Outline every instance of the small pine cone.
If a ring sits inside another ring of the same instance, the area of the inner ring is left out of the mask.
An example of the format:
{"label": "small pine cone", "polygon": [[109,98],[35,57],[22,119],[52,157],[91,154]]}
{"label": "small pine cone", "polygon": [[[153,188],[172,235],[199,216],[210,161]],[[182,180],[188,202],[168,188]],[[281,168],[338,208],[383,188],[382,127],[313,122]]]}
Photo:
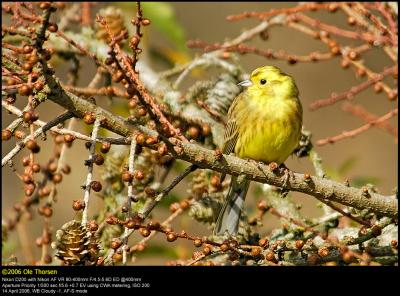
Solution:
{"label": "small pine cone", "polygon": [[215,199],[212,198],[208,196],[206,196],[201,199],[197,201],[193,202],[193,203],[190,207],[189,212],[189,216],[190,216],[196,219],[197,221],[207,223],[211,223],[215,221],[218,215],[221,208],[222,204]]}
{"label": "small pine cone", "polygon": [[207,98],[205,102],[209,108],[221,116],[226,115],[231,104],[235,97],[240,93],[241,89],[237,85],[238,82],[235,77],[229,74],[223,74],[219,76],[219,77],[212,88],[209,89],[207,93]]}
{"label": "small pine cone", "polygon": [[61,229],[56,232],[56,241],[52,243],[52,248],[57,250],[55,256],[62,261],[64,265],[94,265],[97,261],[99,253],[99,246],[93,234],[89,231],[78,221],[72,220],[63,225]]}
{"label": "small pine cone", "polygon": [[[114,37],[120,35],[123,30],[126,30],[125,24],[124,15],[120,9],[115,7],[110,6],[100,10],[99,13],[105,19],[110,30]],[[96,23],[96,36],[107,43],[110,43],[111,39],[105,27],[101,25]]]}
{"label": "small pine cone", "polygon": [[190,191],[191,195],[195,198],[200,198],[204,195],[203,194],[208,192],[209,188],[209,183],[205,170],[198,170],[200,171],[194,173],[191,182],[191,187]]}

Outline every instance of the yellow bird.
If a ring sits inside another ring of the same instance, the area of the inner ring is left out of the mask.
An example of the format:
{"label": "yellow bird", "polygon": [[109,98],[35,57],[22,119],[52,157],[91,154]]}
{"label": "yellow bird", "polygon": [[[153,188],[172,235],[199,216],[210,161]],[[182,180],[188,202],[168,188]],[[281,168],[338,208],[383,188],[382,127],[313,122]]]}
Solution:
{"label": "yellow bird", "polygon": [[[298,97],[299,93],[293,78],[274,66],[264,66],[253,71],[249,80],[244,81],[238,84],[247,88],[235,98],[228,112],[228,121],[225,129],[223,153],[228,154],[234,152],[236,156],[269,163],[274,162],[280,165],[288,158],[299,144],[302,126],[302,106]],[[230,235],[236,235],[238,231],[239,220],[250,181],[246,179],[241,181],[236,177],[232,177],[231,184],[224,204],[219,214],[214,231],[214,235],[223,235],[226,231]]]}

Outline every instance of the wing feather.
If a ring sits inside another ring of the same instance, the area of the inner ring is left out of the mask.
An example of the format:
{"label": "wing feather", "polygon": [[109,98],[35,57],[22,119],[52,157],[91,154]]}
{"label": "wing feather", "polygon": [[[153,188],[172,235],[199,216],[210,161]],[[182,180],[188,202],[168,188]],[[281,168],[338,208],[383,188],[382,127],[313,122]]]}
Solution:
{"label": "wing feather", "polygon": [[236,124],[235,120],[229,120],[226,127],[224,138],[224,145],[222,150],[223,154],[229,154],[233,152],[235,148],[238,136],[238,133]]}
{"label": "wing feather", "polygon": [[235,110],[237,106],[239,101],[243,98],[243,93],[242,93],[236,97],[232,103],[228,112],[228,120],[225,128],[224,139],[224,145],[222,151],[225,154],[229,154],[233,152],[235,148],[239,134],[238,133],[238,129],[235,116]]}

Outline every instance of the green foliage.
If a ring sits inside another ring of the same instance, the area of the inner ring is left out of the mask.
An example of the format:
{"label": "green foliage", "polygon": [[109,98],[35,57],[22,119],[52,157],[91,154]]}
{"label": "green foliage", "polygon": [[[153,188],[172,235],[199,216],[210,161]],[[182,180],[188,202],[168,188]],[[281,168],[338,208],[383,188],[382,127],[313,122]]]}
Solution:
{"label": "green foliage", "polygon": [[20,245],[14,240],[8,239],[7,241],[3,241],[2,239],[2,263],[4,264],[8,263],[8,257],[15,252],[15,250],[20,248]]}
{"label": "green foliage", "polygon": [[181,199],[178,195],[171,193],[169,194],[159,202],[158,206],[164,208],[169,208],[170,205],[175,202],[180,202],[181,200]]}
{"label": "green foliage", "polygon": [[357,163],[357,157],[353,156],[351,157],[350,157],[344,161],[343,162],[338,168],[337,170],[338,174],[342,175],[342,176],[346,174],[353,168],[354,168]]}
{"label": "green foliage", "polygon": [[254,197],[258,199],[259,198],[263,197],[264,192],[263,191],[261,186],[254,186],[254,190],[253,191]]}
{"label": "green foliage", "polygon": [[[331,167],[326,165],[326,171],[328,176],[333,179],[338,181],[342,181],[347,178],[350,172],[354,169],[358,162],[357,156],[352,156],[345,160],[336,168]],[[381,180],[379,178],[372,176],[365,175],[361,176],[355,176],[349,180],[351,185],[352,186],[360,188],[368,184],[373,184],[377,186]]]}
{"label": "green foliage", "polygon": [[[150,19],[153,27],[169,39],[178,50],[183,51],[187,51],[185,33],[183,27],[179,23],[176,17],[175,12],[171,4],[167,2],[141,2],[144,17]],[[132,2],[121,2],[114,4],[121,7],[125,11],[126,11],[129,17],[132,17],[135,10],[136,3]]]}
{"label": "green foliage", "polygon": [[178,174],[183,172],[188,166],[188,163],[187,162],[179,161],[175,161],[173,166],[172,168],[174,172]]}
{"label": "green foliage", "polygon": [[367,185],[368,184],[374,184],[375,187],[379,182],[380,184],[380,179],[376,177],[370,176],[360,176],[351,179],[351,186],[357,187],[360,188]]}
{"label": "green foliage", "polygon": [[174,10],[171,4],[167,2],[142,2],[143,12],[145,16],[151,20],[157,30],[158,30],[171,40],[178,50],[186,51],[186,39],[184,30],[177,20]]}
{"label": "green foliage", "polygon": [[172,259],[178,259],[179,257],[178,253],[175,248],[170,248],[169,246],[159,245],[152,243],[152,245],[147,246],[144,251],[140,253],[140,256],[149,256],[147,257],[154,256],[159,256],[168,257]]}

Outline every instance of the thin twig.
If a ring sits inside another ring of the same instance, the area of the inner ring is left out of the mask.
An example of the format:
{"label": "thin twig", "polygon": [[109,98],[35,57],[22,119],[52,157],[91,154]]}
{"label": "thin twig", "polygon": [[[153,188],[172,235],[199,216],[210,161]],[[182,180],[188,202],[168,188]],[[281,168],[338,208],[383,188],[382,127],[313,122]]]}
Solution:
{"label": "thin twig", "polygon": [[356,129],[349,131],[343,131],[341,134],[323,139],[321,139],[317,141],[317,145],[322,146],[327,144],[331,144],[347,138],[350,138],[360,134],[368,130],[372,127],[374,126],[382,123],[397,115],[398,111],[397,107],[396,109],[392,110],[391,111],[375,120],[368,123]]}
{"label": "thin twig", "polygon": [[337,212],[338,212],[344,216],[362,225],[364,225],[368,227],[371,227],[371,223],[369,222],[354,216],[340,208],[331,202],[320,198],[316,198],[326,205]]}
{"label": "thin twig", "polygon": [[256,18],[265,19],[272,16],[278,15],[282,15],[287,14],[287,15],[300,12],[314,10],[327,9],[329,6],[329,4],[325,4],[323,3],[319,4],[315,3],[304,3],[306,4],[301,4],[295,7],[287,8],[276,9],[272,9],[266,12],[245,12],[240,14],[232,15],[227,16],[226,20],[232,21],[236,21],[241,20],[245,18]]}
{"label": "thin twig", "polygon": [[121,90],[116,87],[104,87],[100,88],[79,87],[69,85],[65,85],[61,84],[66,90],[76,94],[78,95],[95,96],[109,96],[110,94],[110,88],[112,88],[112,95],[116,97],[126,98],[125,92]]}
{"label": "thin twig", "polygon": [[335,35],[347,38],[366,41],[367,42],[378,42],[382,44],[388,43],[390,42],[390,38],[369,33],[370,32],[356,32],[348,30],[342,29],[332,25],[326,24],[316,19],[310,17],[302,13],[297,13],[296,16],[297,19],[313,27],[327,32]]}
{"label": "thin twig", "polygon": [[97,66],[100,66],[106,69],[110,68],[103,63],[103,62],[98,59],[97,55],[93,53],[86,49],[82,46],[69,37],[63,32],[60,30],[58,30],[56,34],[60,37],[62,38],[68,43],[76,48],[82,53],[87,56],[92,58],[94,62],[95,62]]}
{"label": "thin twig", "polygon": [[[165,188],[162,192],[157,195],[155,199],[151,201],[147,204],[139,211],[138,216],[143,220],[147,217],[154,208],[172,189],[190,173],[199,168],[195,165],[190,165],[192,166],[187,167],[184,172],[183,172],[171,182],[171,184]],[[121,236],[120,239],[124,240],[128,239],[131,234],[136,230],[134,229],[130,229]],[[107,261],[110,261],[115,251],[111,249],[107,257]]]}
{"label": "thin twig", "polygon": [[191,266],[195,264],[197,262],[205,258],[207,256],[203,254],[200,255],[200,256],[195,259],[194,259],[190,261],[185,265],[190,266]]}
{"label": "thin twig", "polygon": [[[184,209],[180,207],[179,209],[178,209],[167,218],[161,224],[162,227],[168,227],[171,223],[174,220],[180,215],[184,212]],[[138,247],[140,245],[145,245],[158,233],[157,231],[153,231],[149,236],[144,238],[130,248],[130,252],[131,252],[135,251]],[[189,199],[189,204],[192,204],[193,200],[194,199]]]}
{"label": "thin twig", "polygon": [[19,152],[24,148],[26,143],[30,140],[32,140],[44,133],[52,127],[57,125],[60,123],[64,122],[64,121],[73,117],[73,113],[71,111],[67,111],[62,114],[58,116],[54,119],[48,122],[48,123],[41,127],[36,130],[35,131],[32,136],[30,135],[26,137],[15,146],[7,155],[3,157],[2,162],[2,168],[9,161]]}
{"label": "thin twig", "polygon": [[[85,140],[86,141],[90,141],[91,139],[90,137],[75,131],[65,128],[59,128],[54,126],[50,128],[50,130],[56,133],[61,135],[65,135],[69,134],[74,136],[77,139]],[[22,116],[23,112],[14,106],[9,104],[3,100],[2,101],[2,107],[13,114],[17,115],[18,117]],[[45,126],[47,123],[43,121],[39,120],[37,120],[32,123],[37,126],[41,127]],[[105,139],[101,140],[97,139],[98,142],[107,141],[107,139]]]}
{"label": "thin twig", "polygon": [[[225,50],[221,49],[216,49],[214,52],[206,53],[183,66],[180,70],[181,73],[176,80],[173,86],[173,89],[177,89],[177,88],[186,76],[195,68],[199,66],[210,64],[211,62],[222,67],[230,71],[232,71],[228,69],[233,67],[232,66],[219,58],[219,55]],[[264,21],[260,23],[256,26],[250,29],[245,31],[235,38],[226,42],[222,44],[221,48],[227,48],[236,46],[244,42],[253,38],[259,34],[264,31],[273,24],[283,23],[284,19],[284,15],[278,15],[268,21]]]}
{"label": "thin twig", "polygon": [[91,143],[89,151],[89,158],[87,162],[88,170],[84,193],[84,207],[82,216],[82,220],[81,224],[86,227],[86,226],[88,219],[88,208],[90,196],[91,187],[93,174],[93,160],[95,152],[96,140],[98,133],[101,121],[100,116],[96,116],[96,120],[95,120],[92,132],[91,139]]}
{"label": "thin twig", "polygon": [[[369,123],[377,120],[379,117],[369,112],[363,107],[360,105],[358,105],[347,102],[342,105],[342,110],[358,117]],[[378,123],[375,126],[380,128],[393,135],[396,140],[398,139],[398,131],[396,127],[394,127],[386,121]]]}
{"label": "thin twig", "polygon": [[197,100],[196,103],[207,112],[211,116],[217,121],[223,124],[225,124],[225,121],[220,114],[216,112],[207,105],[207,104],[200,100]]}
{"label": "thin twig", "polygon": [[[328,216],[332,214],[332,210],[333,210],[363,225],[370,227],[370,222],[362,220],[362,219],[355,217],[349,213],[342,209],[337,206],[330,201],[320,198],[316,198],[322,202],[323,204],[324,208],[324,216]],[[315,150],[316,149],[312,149],[309,156],[311,161],[313,164],[315,171],[317,175],[318,176],[322,178],[325,177],[325,173],[322,166],[322,161],[321,159]]]}
{"label": "thin twig", "polygon": [[[55,173],[60,173],[61,170],[64,163],[66,153],[67,149],[67,143],[63,142],[65,143],[62,143],[60,154],[56,162],[57,168]],[[54,200],[54,199],[56,192],[56,183],[53,182],[50,194],[49,195],[47,201],[48,204],[51,204]],[[68,124],[67,129],[70,130],[72,129],[75,122],[75,118],[71,118],[71,119]]]}
{"label": "thin twig", "polygon": [[159,202],[166,196],[167,196],[170,191],[180,182],[189,174],[194,171],[198,168],[197,165],[192,164],[188,167],[178,176],[172,181],[170,185],[169,185],[160,193],[156,196],[156,198],[146,205],[140,210],[139,215],[142,219],[145,219],[148,215]]}
{"label": "thin twig", "polygon": [[206,52],[218,50],[223,50],[227,52],[237,52],[243,54],[251,53],[265,57],[271,59],[278,59],[287,61],[291,64],[294,64],[298,62],[314,62],[332,59],[332,58],[336,56],[329,52],[323,53],[316,51],[310,52],[309,54],[305,55],[290,54],[282,50],[275,51],[271,49],[260,49],[254,46],[250,46],[243,44],[244,43],[231,46],[224,46],[218,43],[212,44],[208,44],[202,41],[195,40],[189,43],[187,47],[194,48],[202,48]]}
{"label": "thin twig", "polygon": [[333,93],[329,98],[325,99],[321,99],[314,102],[310,105],[310,110],[314,111],[322,107],[329,106],[343,100],[347,100],[351,99],[356,95],[371,86],[380,81],[385,77],[392,74],[396,71],[397,66],[394,66],[384,70],[380,73],[369,79],[356,86],[354,86],[349,90],[339,94]]}
{"label": "thin twig", "polygon": [[[29,103],[21,112],[17,119],[16,119],[5,128],[6,129],[11,131],[12,133],[22,124],[23,120],[22,116],[24,111],[25,112],[28,111],[30,108]],[[9,104],[3,100],[2,103],[2,105],[3,107],[8,105],[9,106],[14,107],[10,104]]]}
{"label": "thin twig", "polygon": [[[112,42],[111,46],[120,66],[125,72],[126,78],[128,78],[128,82],[139,92],[140,96],[138,96],[140,103],[144,105],[152,118],[156,120],[158,124],[157,127],[161,130],[165,126],[173,136],[177,136],[180,140],[184,141],[188,141],[182,134],[180,131],[173,126],[160,109],[156,101],[142,82],[139,78],[138,73],[136,73],[131,64],[130,60],[126,54],[122,50],[118,43]],[[114,37],[111,32],[104,18],[98,16],[99,21],[107,30],[112,40],[114,40]]]}
{"label": "thin twig", "polygon": [[[130,174],[133,175],[134,171],[134,163],[136,146],[136,142],[135,137],[132,137],[131,142],[129,159],[128,168]],[[127,215],[127,219],[131,219],[131,204],[134,197],[133,196],[133,184],[131,180],[128,185],[128,193],[127,197],[126,206],[128,210]],[[126,250],[128,242],[128,237],[127,235],[130,229],[125,226],[124,235],[125,237],[123,241],[123,248],[122,246],[123,254],[123,258],[122,260],[124,265],[126,264],[127,260],[127,250]]]}
{"label": "thin twig", "polygon": [[[309,158],[311,162],[313,165],[315,173],[318,177],[323,178],[326,176],[325,171],[322,164],[322,160],[318,153],[317,153],[315,149],[311,149],[310,153],[309,154]],[[323,202],[323,208],[324,216],[326,216],[332,214],[333,210],[328,204]]]}
{"label": "thin twig", "polygon": [[[377,77],[379,77],[379,73],[376,73],[366,66],[362,60],[352,60],[346,57],[345,57],[348,51],[348,49],[344,49],[342,53],[344,56],[343,58],[353,66],[356,71],[364,71],[368,77],[369,79],[373,79]],[[389,95],[393,90],[392,88],[388,86],[385,82],[381,81],[379,82],[386,94]],[[394,68],[394,73],[397,73],[397,70],[398,66],[396,65],[392,68]]]}

